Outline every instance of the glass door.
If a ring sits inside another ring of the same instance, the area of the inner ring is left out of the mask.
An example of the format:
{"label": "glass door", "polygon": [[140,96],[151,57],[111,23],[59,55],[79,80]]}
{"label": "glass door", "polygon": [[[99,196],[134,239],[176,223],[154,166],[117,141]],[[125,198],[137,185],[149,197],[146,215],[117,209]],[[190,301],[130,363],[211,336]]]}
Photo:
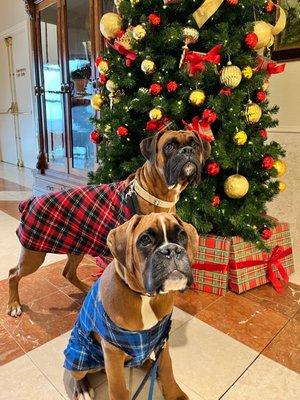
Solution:
{"label": "glass door", "polygon": [[43,114],[43,126],[47,156],[49,167],[58,170],[68,172],[66,140],[65,133],[64,102],[62,86],[63,78],[62,59],[59,46],[60,40],[60,13],[59,0],[48,1],[46,6],[39,11],[39,49],[40,79],[43,96],[42,104]]}
{"label": "glass door", "polygon": [[93,19],[93,1],[81,0],[68,0],[66,4],[67,48],[67,80],[69,83],[67,89],[69,99],[68,103],[70,124],[69,141],[70,150],[69,167],[70,172],[86,174],[88,170],[93,170],[95,161],[96,146],[91,142],[89,137],[93,126],[89,120],[93,112],[90,104],[90,100],[93,93],[92,77],[93,73],[91,33],[92,31],[91,27]]}

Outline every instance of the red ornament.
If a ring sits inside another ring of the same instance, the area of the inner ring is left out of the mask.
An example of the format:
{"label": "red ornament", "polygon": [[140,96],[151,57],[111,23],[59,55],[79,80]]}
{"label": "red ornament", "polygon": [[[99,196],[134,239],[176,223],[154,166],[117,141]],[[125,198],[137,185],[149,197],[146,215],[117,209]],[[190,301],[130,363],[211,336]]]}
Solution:
{"label": "red ornament", "polygon": [[102,136],[99,131],[95,130],[90,133],[90,139],[92,143],[97,144],[101,143],[102,139]]}
{"label": "red ornament", "polygon": [[211,161],[206,164],[206,170],[208,174],[213,176],[217,175],[220,171],[220,167],[219,163],[218,163],[214,161]]}
{"label": "red ornament", "polygon": [[219,92],[220,95],[230,96],[232,93],[232,89],[230,88],[223,87],[225,88],[221,88]]}
{"label": "red ornament", "polygon": [[255,98],[256,96],[256,101],[260,103],[265,101],[267,96],[265,92],[261,90],[262,91],[259,91],[257,92]]}
{"label": "red ornament", "polygon": [[121,137],[127,136],[128,134],[128,130],[125,126],[122,126],[118,127],[116,132],[118,136],[119,135]]}
{"label": "red ornament", "polygon": [[150,86],[150,93],[153,95],[157,95],[161,93],[163,89],[162,85],[159,83],[152,83]]}
{"label": "red ornament", "polygon": [[167,91],[171,93],[172,92],[178,91],[177,90],[179,86],[177,82],[175,81],[170,81],[167,85]]}
{"label": "red ornament", "polygon": [[216,195],[215,195],[212,200],[211,203],[214,207],[215,207],[219,206],[220,202],[220,197]]}
{"label": "red ornament", "polygon": [[101,85],[105,85],[107,81],[107,76],[104,74],[100,74],[99,77],[99,82]]}
{"label": "red ornament", "polygon": [[122,37],[125,33],[125,31],[123,30],[119,30],[116,34],[116,38],[118,38],[118,39],[122,38]]}
{"label": "red ornament", "polygon": [[257,37],[256,33],[252,32],[246,35],[244,40],[246,44],[249,48],[253,48],[257,45],[258,41],[258,37]]}
{"label": "red ornament", "polygon": [[265,8],[268,13],[272,13],[274,11],[275,7],[275,5],[272,0],[268,0],[265,6]]}
{"label": "red ornament", "polygon": [[103,62],[103,58],[99,56],[97,58],[96,56],[95,64],[97,68],[99,64],[102,60]]}
{"label": "red ornament", "polygon": [[261,129],[260,132],[260,136],[265,140],[266,140],[268,136],[267,131],[266,129]]}
{"label": "red ornament", "polygon": [[159,14],[155,13],[151,13],[148,17],[149,22],[154,26],[159,26],[161,22],[161,18]]}
{"label": "red ornament", "polygon": [[264,228],[261,232],[261,234],[262,238],[266,240],[270,239],[272,235],[272,231],[268,228]]}
{"label": "red ornament", "polygon": [[204,110],[202,114],[202,121],[207,124],[211,124],[216,121],[217,117],[217,115],[212,109],[208,108]]}
{"label": "red ornament", "polygon": [[269,155],[265,155],[263,158],[262,162],[262,166],[263,168],[268,170],[272,168],[274,164],[274,159]]}
{"label": "red ornament", "polygon": [[239,0],[226,0],[226,2],[228,5],[235,6],[239,3]]}

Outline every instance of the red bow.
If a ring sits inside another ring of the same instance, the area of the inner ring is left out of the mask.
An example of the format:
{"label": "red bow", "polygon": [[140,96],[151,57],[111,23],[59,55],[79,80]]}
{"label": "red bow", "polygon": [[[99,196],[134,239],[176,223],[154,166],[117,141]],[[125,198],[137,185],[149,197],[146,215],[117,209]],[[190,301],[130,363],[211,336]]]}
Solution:
{"label": "red bow", "polygon": [[110,44],[112,48],[113,48],[120,54],[125,56],[125,63],[127,67],[130,67],[137,57],[137,55],[134,51],[130,50],[128,50],[119,43],[116,41],[113,46]]}
{"label": "red bow", "polygon": [[255,67],[255,72],[258,72],[262,70],[266,70],[267,71],[269,75],[281,73],[285,70],[285,64],[279,64],[274,61],[261,56],[260,55],[257,59],[258,64],[256,68]]}
{"label": "red bow", "polygon": [[280,246],[276,246],[273,250],[270,257],[267,262],[267,277],[270,281],[277,292],[282,293],[284,289],[283,285],[281,283],[273,270],[272,266],[274,265],[281,276],[285,283],[288,283],[288,277],[287,273],[282,264],[280,260],[285,256],[286,251]]}
{"label": "red bow", "polygon": [[205,68],[205,62],[209,62],[213,64],[217,64],[221,62],[220,61],[221,57],[219,53],[222,47],[222,45],[217,45],[211,49],[207,54],[203,53],[195,52],[191,51],[186,53],[184,61],[188,63],[189,65],[189,74],[193,76],[194,75],[198,72],[202,72]]}
{"label": "red bow", "polygon": [[197,133],[200,138],[209,142],[211,142],[215,140],[209,124],[205,123],[197,116],[193,117],[193,118],[191,123],[188,123],[183,120],[182,121],[186,128],[186,129],[191,130]]}
{"label": "red bow", "polygon": [[146,129],[148,131],[152,131],[159,132],[168,128],[172,123],[172,122],[169,117],[165,116],[163,118],[157,121],[151,120],[147,122]]}

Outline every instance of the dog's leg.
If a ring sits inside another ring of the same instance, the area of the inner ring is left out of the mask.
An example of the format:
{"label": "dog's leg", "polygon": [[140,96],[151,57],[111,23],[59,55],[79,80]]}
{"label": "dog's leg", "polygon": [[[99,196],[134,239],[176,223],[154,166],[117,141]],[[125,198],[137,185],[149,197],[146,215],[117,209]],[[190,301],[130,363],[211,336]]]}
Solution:
{"label": "dog's leg", "polygon": [[19,296],[18,289],[19,282],[21,278],[34,272],[43,264],[46,254],[45,252],[38,252],[26,249],[22,247],[20,256],[19,261],[17,267],[13,268],[9,271],[9,297],[7,309],[7,314],[13,317],[17,317],[22,313]]}
{"label": "dog's leg", "polygon": [[71,373],[75,380],[75,384],[74,391],[73,400],[90,400],[94,399],[94,391],[89,385],[89,383],[86,375],[87,375],[88,371],[72,371]]}
{"label": "dog's leg", "polygon": [[86,283],[85,283],[79,279],[76,272],[78,267],[84,256],[84,254],[74,255],[76,254],[68,254],[68,260],[63,271],[63,276],[69,280],[72,284],[78,288],[83,292],[86,293],[89,291],[90,287],[91,286]]}
{"label": "dog's leg", "polygon": [[168,341],[165,347],[162,352],[161,358],[159,362],[158,369],[158,382],[164,397],[167,400],[189,400],[188,396],[182,391],[176,382],[174,376],[172,367],[172,363],[169,352],[169,345]]}
{"label": "dog's leg", "polygon": [[108,383],[109,400],[129,400],[129,392],[126,386],[125,376],[124,371],[124,364],[126,355],[123,351],[102,339],[101,343],[104,355],[105,367]]}

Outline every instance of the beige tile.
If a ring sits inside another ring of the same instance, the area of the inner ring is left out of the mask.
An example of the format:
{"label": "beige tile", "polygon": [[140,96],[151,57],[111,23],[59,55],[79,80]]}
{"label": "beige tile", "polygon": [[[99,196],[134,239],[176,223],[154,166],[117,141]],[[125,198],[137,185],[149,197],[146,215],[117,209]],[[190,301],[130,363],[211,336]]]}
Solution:
{"label": "beige tile", "polygon": [[197,319],[193,318],[172,334],[170,339],[172,360],[176,377],[180,381],[207,400],[217,400],[226,390],[250,364],[258,354],[257,352],[244,345]]}
{"label": "beige tile", "polygon": [[176,307],[174,307],[172,319],[171,335],[174,332],[184,324],[189,321],[192,317],[191,315],[180,309]]}
{"label": "beige tile", "polygon": [[15,183],[26,187],[30,189],[32,188],[33,183],[32,170],[28,168],[22,168],[6,163],[0,162],[0,175],[2,178]]}
{"label": "beige tile", "polygon": [[30,198],[32,195],[32,191],[0,191],[0,200],[3,201],[21,201]]}
{"label": "beige tile", "polygon": [[[53,400],[63,400],[63,398],[60,394],[43,374],[33,363],[30,358],[25,355],[5,365],[0,368],[0,379],[1,385],[0,396],[0,400],[11,400],[15,399],[24,400],[42,399]],[[48,363],[53,366],[50,356],[48,359]]]}
{"label": "beige tile", "polygon": [[300,382],[299,375],[283,366],[261,355],[254,363],[225,395],[221,400],[252,400],[256,399],[269,400],[298,400],[300,397]]}

